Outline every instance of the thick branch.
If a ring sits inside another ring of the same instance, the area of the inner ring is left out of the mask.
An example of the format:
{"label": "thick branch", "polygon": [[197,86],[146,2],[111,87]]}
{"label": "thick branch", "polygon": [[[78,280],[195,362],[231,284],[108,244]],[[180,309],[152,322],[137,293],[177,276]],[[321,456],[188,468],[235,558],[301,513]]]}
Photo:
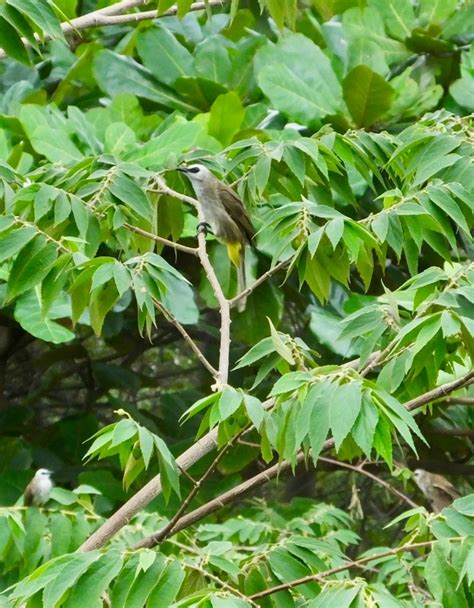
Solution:
{"label": "thick branch", "polygon": [[[154,498],[161,493],[161,480],[159,474],[140,490],[115,513],[81,546],[80,550],[85,551],[96,549],[101,547],[111,538]],[[199,519],[233,501],[245,493],[264,484],[277,475],[279,471],[286,470],[291,466],[289,462],[286,461],[267,470],[200,508],[185,516],[180,521],[178,527],[172,531],[176,532],[192,523],[190,516]],[[177,463],[181,469],[186,470],[210,452],[217,444],[217,429],[214,429],[185,452],[177,459]],[[459,379],[436,388],[406,403],[405,406],[409,411],[434,400],[444,396],[472,382],[474,378],[474,371]],[[330,439],[324,445],[323,450],[331,449],[334,445],[334,440]],[[304,460],[304,455],[300,452],[297,456],[297,462]],[[273,404],[273,400],[268,400],[264,405],[268,408]],[[349,362],[344,366],[353,368],[354,362]]]}
{"label": "thick branch", "polygon": [[[250,599],[258,599],[281,591],[290,589],[303,584],[313,582],[324,582],[324,579],[331,575],[353,568],[358,567],[369,562],[401,553],[431,546],[435,544],[439,540],[431,540],[422,542],[405,544],[399,547],[351,561],[344,564],[316,574],[307,576],[275,586],[254,594],[250,596]],[[462,542],[466,537],[453,537],[442,540],[454,542]]]}
{"label": "thick branch", "polygon": [[[84,552],[93,550],[101,547],[111,538],[139,512],[157,496],[161,493],[162,487],[160,474],[151,480],[120,508],[97,530],[83,543],[79,550]],[[213,429],[189,448],[180,456],[176,460],[178,467],[184,470],[188,469],[215,448],[217,445],[218,429]]]}
{"label": "thick branch", "polygon": [[[276,464],[242,483],[189,513],[185,515],[179,520],[174,528],[170,531],[169,535],[173,535],[206,517],[212,513],[241,498],[246,494],[269,482],[277,476],[291,469],[292,464],[288,461]],[[155,534],[152,534],[136,545],[135,544],[134,549],[145,547],[151,547],[155,544]],[[303,462],[305,458],[304,452],[299,452],[297,456],[296,464]],[[328,449],[334,445],[331,439],[326,444],[323,449]]]}

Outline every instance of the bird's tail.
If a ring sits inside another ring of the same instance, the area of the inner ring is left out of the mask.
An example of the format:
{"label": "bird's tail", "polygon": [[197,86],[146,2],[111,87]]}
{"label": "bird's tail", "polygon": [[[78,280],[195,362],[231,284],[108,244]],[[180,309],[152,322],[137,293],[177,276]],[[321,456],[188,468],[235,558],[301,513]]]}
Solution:
{"label": "bird's tail", "polygon": [[[228,254],[230,259],[237,269],[238,289],[238,294],[239,294],[246,289],[245,262],[245,246],[241,242],[237,243],[228,244],[227,247]],[[245,310],[247,298],[242,296],[237,303],[237,310],[242,313]]]}

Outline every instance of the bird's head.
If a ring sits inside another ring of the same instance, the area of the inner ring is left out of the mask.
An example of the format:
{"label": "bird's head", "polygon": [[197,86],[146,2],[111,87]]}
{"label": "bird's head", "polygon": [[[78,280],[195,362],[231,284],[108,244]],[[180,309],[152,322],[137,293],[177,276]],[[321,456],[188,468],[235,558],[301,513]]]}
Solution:
{"label": "bird's head", "polygon": [[41,468],[36,471],[35,477],[39,479],[49,479],[53,473],[53,472],[49,470],[44,468]]}
{"label": "bird's head", "polygon": [[209,169],[205,166],[201,164],[193,164],[191,165],[178,167],[177,170],[185,174],[189,178],[192,183],[202,183],[211,178],[215,178]]}

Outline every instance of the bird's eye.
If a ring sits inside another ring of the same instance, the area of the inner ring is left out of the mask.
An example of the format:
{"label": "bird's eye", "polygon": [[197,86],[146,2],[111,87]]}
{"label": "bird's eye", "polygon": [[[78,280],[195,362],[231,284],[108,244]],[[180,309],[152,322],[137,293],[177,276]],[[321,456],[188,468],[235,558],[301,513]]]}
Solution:
{"label": "bird's eye", "polygon": [[194,173],[199,173],[200,169],[199,167],[192,167],[188,169],[189,172]]}

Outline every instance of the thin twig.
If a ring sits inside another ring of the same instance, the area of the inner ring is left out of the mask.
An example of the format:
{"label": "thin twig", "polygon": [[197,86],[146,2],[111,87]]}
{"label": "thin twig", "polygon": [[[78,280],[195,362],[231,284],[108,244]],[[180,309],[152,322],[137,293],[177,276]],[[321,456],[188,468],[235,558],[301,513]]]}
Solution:
{"label": "thin twig", "polygon": [[411,507],[414,508],[420,506],[403,493],[384,480],[364,469],[361,465],[357,466],[330,458],[320,456],[319,460],[347,469],[366,476],[385,488],[390,492],[400,498]]}
{"label": "thin twig", "polygon": [[[437,538],[436,540],[426,541],[415,543],[407,543],[399,547],[351,561],[341,565],[316,574],[310,575],[281,584],[251,595],[249,599],[259,599],[278,592],[290,589],[303,584],[315,581],[322,582],[329,576],[355,567],[359,567],[366,563],[401,553],[431,546],[438,542]],[[452,537],[444,539],[442,541],[459,542],[465,541],[465,537]]]}
{"label": "thin twig", "polygon": [[[284,461],[276,464],[219,496],[182,517],[173,530],[173,535],[203,519],[212,513],[241,498],[250,491],[254,490],[275,478],[275,477],[288,471],[298,464],[306,460],[305,454],[301,451],[297,453],[295,465],[288,461]],[[466,377],[460,379],[428,392],[405,404],[406,409],[413,409],[413,403],[417,407],[433,400],[433,395],[438,399],[440,394],[445,395],[459,388],[466,381]],[[328,439],[322,448],[322,452],[326,452],[334,447],[334,439]],[[353,367],[357,364],[357,359],[344,365],[347,367]],[[272,400],[268,400],[265,404],[266,409],[270,408],[273,404]],[[382,481],[377,478],[377,482]]]}
{"label": "thin twig", "polygon": [[[160,475],[157,475],[143,487],[86,540],[80,548],[81,551],[88,551],[100,548],[111,538],[154,498],[160,494],[162,488]],[[266,483],[275,477],[279,472],[283,472],[291,468],[291,462],[283,461],[231,490],[203,506],[184,516],[174,530],[174,534],[227,504],[237,499],[245,493]],[[218,429],[213,429],[176,459],[178,466],[184,469],[188,469],[211,451],[217,444]],[[405,407],[409,410],[414,409],[432,400],[445,396],[472,381],[473,372],[453,382],[445,384],[406,403]],[[334,447],[334,440],[330,439],[324,443],[323,452]],[[296,464],[305,460],[305,455],[300,451],[296,457]],[[263,405],[267,409],[273,405],[274,401],[270,399]],[[345,367],[354,367],[357,360],[345,364]]]}
{"label": "thin twig", "polygon": [[[230,304],[224,294],[208,255],[206,245],[206,237],[203,232],[199,232],[198,237],[198,254],[205,273],[218,303],[221,320],[218,376],[213,387],[214,390],[218,390],[227,384],[228,380],[229,366],[230,338]],[[203,211],[198,200],[173,190],[167,186],[163,179],[159,176],[155,176],[155,181],[159,189],[164,193],[177,199],[192,205],[197,211],[199,223],[205,223]]]}
{"label": "thin twig", "polygon": [[455,405],[470,406],[474,406],[474,397],[453,397],[451,398],[445,399],[444,401],[439,404],[440,405]]}
{"label": "thin twig", "polygon": [[227,583],[220,577],[209,572],[200,566],[188,562],[184,562],[185,566],[194,570],[200,573],[204,577],[209,579],[215,582],[227,591],[242,599],[247,603],[256,608],[259,608],[258,604],[239,590],[233,587]]}
{"label": "thin twig", "polygon": [[198,493],[202,486],[207,480],[216,468],[219,463],[230,448],[239,438],[244,433],[246,429],[244,429],[231,439],[218,453],[206,471],[198,481],[194,481],[193,487],[176,512],[169,522],[159,531],[144,539],[133,547],[134,550],[145,547],[150,548],[160,543],[174,533],[174,528],[186,511],[189,505]]}
{"label": "thin twig", "polygon": [[474,370],[451,382],[446,383],[427,392],[409,401],[405,405],[406,409],[411,411],[430,402],[446,396],[456,390],[468,386],[474,382]]}
{"label": "thin twig", "polygon": [[[123,14],[130,10],[145,5],[150,0],[123,0],[112,5],[72,19],[60,24],[61,29],[65,34],[91,28],[102,27],[113,25],[136,22],[175,15],[178,9],[176,4],[163,13],[159,13],[155,10],[143,12],[138,12],[127,14]],[[208,6],[222,6],[227,0],[209,0],[192,3],[187,12],[203,10]],[[40,44],[51,38],[47,33],[41,37],[35,33],[36,40]],[[7,54],[4,50],[0,48],[0,60],[6,58]],[[29,41],[24,38],[21,39],[25,47],[31,47]]]}
{"label": "thin twig", "polygon": [[196,355],[199,360],[217,381],[218,376],[218,372],[207,359],[181,323],[176,318],[169,310],[165,308],[161,302],[154,298],[152,299],[155,306],[171,324],[175,326],[184,339]]}
{"label": "thin twig", "polygon": [[163,237],[156,235],[138,227],[132,225],[128,223],[123,223],[124,227],[133,232],[140,235],[172,248],[179,251],[196,256],[198,256],[197,248],[190,247],[176,243]]}
{"label": "thin twig", "polygon": [[262,275],[253,283],[229,301],[229,304],[231,308],[235,306],[242,298],[246,297],[256,289],[260,285],[263,283],[270,277],[281,269],[288,265],[288,259],[280,262],[266,272]]}

